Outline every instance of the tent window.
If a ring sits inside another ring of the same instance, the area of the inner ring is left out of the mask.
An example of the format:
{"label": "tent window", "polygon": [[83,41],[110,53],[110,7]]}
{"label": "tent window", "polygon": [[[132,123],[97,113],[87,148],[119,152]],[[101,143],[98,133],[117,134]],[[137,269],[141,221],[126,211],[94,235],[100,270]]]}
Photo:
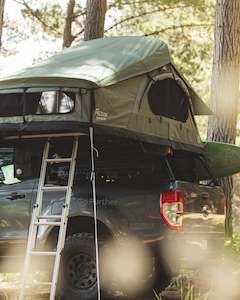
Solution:
{"label": "tent window", "polygon": [[188,96],[179,84],[175,80],[171,78],[166,78],[168,79],[159,80],[153,83],[148,93],[148,99],[150,108],[153,114],[166,117],[172,119],[183,122],[187,122],[189,112],[188,101]]}
{"label": "tent window", "polygon": [[13,93],[9,94],[0,94],[0,117],[5,117],[22,116],[23,110],[23,94],[21,93]]}
{"label": "tent window", "polygon": [[0,117],[5,117],[22,116],[23,114],[28,115],[54,114],[63,114],[71,112],[73,110],[75,103],[76,94],[72,92],[50,91],[43,91],[45,92],[28,93],[24,94],[22,93],[0,94]]}
{"label": "tent window", "polygon": [[44,91],[46,92],[31,93],[27,93],[26,96],[26,114],[38,115],[45,114],[62,114],[71,112],[73,110],[75,101],[75,93],[71,92],[51,91]]}

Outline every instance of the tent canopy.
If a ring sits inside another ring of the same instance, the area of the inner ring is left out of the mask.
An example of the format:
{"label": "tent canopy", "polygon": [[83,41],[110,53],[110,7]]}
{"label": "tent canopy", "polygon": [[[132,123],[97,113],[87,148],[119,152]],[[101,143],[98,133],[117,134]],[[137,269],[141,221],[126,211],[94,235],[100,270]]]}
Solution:
{"label": "tent canopy", "polygon": [[169,146],[178,149],[202,153],[203,145],[194,118],[194,114],[211,114],[210,110],[198,96],[187,81],[173,64],[166,44],[158,39],[142,37],[114,37],[82,42],[71,48],[64,50],[40,64],[20,71],[11,76],[0,79],[0,136],[61,132],[86,132],[90,126],[94,126],[96,135],[108,135],[155,144]]}
{"label": "tent canopy", "polygon": [[[145,74],[171,63],[171,59],[168,47],[165,43],[158,39],[142,37],[112,37],[110,38],[98,39],[80,43],[53,56],[41,63],[32,67],[24,69],[10,76],[1,79],[0,84],[0,89],[4,89],[54,86],[59,87],[76,87],[90,89],[110,86],[125,80]],[[192,98],[194,113],[198,115],[207,114],[211,114],[211,111],[194,91],[189,84],[185,81]]]}

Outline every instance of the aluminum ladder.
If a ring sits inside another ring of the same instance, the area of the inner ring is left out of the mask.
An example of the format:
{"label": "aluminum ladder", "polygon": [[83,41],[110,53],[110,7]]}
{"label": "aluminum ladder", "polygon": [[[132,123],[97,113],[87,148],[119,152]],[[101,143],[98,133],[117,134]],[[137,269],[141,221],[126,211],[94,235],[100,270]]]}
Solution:
{"label": "aluminum ladder", "polygon": [[[49,158],[49,152],[51,141],[50,137],[45,144],[42,159],[39,183],[37,193],[36,202],[33,207],[32,216],[29,230],[27,246],[25,258],[22,283],[19,296],[19,300],[24,300],[27,282],[27,277],[31,266],[30,262],[32,257],[50,256],[54,257],[53,268],[51,279],[49,282],[37,282],[32,284],[37,285],[44,285],[50,287],[50,291],[49,300],[53,300],[55,299],[58,276],[62,249],[64,248],[68,218],[69,211],[72,193],[72,188],[74,179],[79,139],[77,135],[73,137],[72,154],[70,158]],[[59,231],[57,241],[56,250],[52,251],[39,251],[35,250],[39,226],[44,226],[42,225],[53,226],[59,226]],[[44,191],[66,191],[65,200],[62,207],[62,215],[41,215],[43,197]],[[68,178],[68,182],[66,186],[47,186],[45,182],[48,164],[56,164],[59,163],[70,163]]]}

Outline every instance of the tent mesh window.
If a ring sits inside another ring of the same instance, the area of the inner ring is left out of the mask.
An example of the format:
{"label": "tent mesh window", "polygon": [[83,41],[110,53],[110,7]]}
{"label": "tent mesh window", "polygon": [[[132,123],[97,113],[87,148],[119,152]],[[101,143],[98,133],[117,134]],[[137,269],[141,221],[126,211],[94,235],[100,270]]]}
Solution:
{"label": "tent mesh window", "polygon": [[172,119],[183,122],[186,122],[189,114],[188,97],[184,90],[181,87],[175,80],[171,78],[166,78],[168,79],[159,80],[153,83],[150,88],[148,94],[148,99],[150,108],[153,114],[166,117]]}
{"label": "tent mesh window", "polygon": [[73,110],[75,101],[75,93],[71,92],[51,91],[43,91],[45,92],[31,93],[27,93],[25,98],[26,104],[26,114],[29,115],[54,114],[60,114],[69,113]]}
{"label": "tent mesh window", "polygon": [[0,94],[0,117],[9,117],[27,115],[55,114],[61,114],[68,113],[72,112],[75,104],[75,100],[76,94],[72,92],[52,91],[42,91],[44,92],[26,93],[20,93]]}
{"label": "tent mesh window", "polygon": [[1,94],[0,97],[0,117],[5,117],[22,116],[23,112],[23,93],[13,93],[9,94]]}

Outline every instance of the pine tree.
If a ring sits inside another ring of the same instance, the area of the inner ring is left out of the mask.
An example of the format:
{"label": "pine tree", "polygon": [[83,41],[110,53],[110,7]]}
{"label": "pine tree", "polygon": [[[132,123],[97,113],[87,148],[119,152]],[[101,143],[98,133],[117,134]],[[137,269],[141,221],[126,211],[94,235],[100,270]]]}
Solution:
{"label": "pine tree", "polygon": [[[208,130],[208,139],[210,140],[235,144],[236,134],[239,90],[240,70],[240,36],[239,32],[240,24],[240,0],[217,0],[216,9],[215,36],[215,42],[212,77],[211,96],[211,107],[215,115],[209,119]],[[226,232],[227,236],[231,236],[232,232],[232,208],[231,210],[233,187],[233,181],[231,177],[222,180],[222,183],[227,200]]]}

